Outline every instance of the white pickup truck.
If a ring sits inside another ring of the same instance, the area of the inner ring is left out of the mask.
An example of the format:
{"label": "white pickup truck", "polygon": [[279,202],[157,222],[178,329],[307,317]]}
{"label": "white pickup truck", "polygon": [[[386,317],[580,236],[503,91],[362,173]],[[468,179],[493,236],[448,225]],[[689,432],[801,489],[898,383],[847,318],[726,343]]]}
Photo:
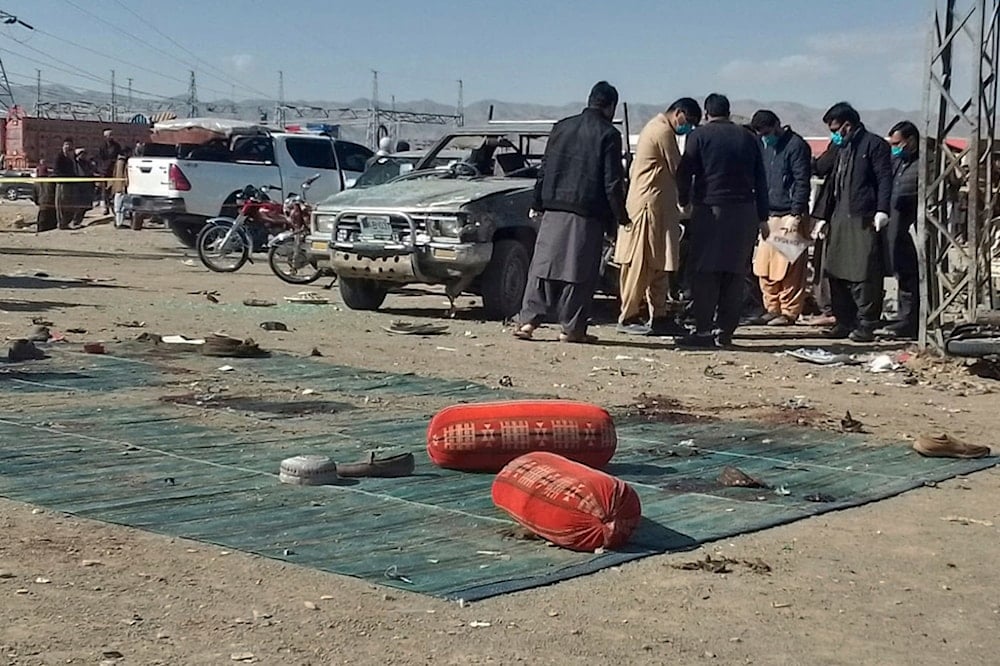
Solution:
{"label": "white pickup truck", "polygon": [[[182,243],[192,248],[199,231],[207,219],[220,216],[237,217],[236,197],[247,185],[280,187],[273,196],[282,198],[290,192],[297,192],[303,181],[318,173],[322,175],[310,189],[310,201],[318,202],[351,186],[373,153],[365,146],[320,135],[276,132],[261,128],[236,125],[223,134],[201,133],[193,143],[183,143],[188,135],[177,134],[178,143],[147,143],[141,156],[131,157],[128,162],[128,192],[125,204],[136,214],[161,218]],[[163,139],[154,130],[154,141]]]}

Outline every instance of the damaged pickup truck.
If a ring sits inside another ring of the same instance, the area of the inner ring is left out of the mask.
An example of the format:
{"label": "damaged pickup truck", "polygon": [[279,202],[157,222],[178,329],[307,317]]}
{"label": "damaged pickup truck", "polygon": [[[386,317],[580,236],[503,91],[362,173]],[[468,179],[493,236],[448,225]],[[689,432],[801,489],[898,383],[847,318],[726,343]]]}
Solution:
{"label": "damaged pickup truck", "polygon": [[[457,129],[443,136],[410,171],[384,184],[335,194],[317,206],[312,218],[311,253],[325,253],[338,277],[342,299],[353,310],[378,310],[391,288],[413,283],[443,284],[451,304],[463,292],[481,295],[486,318],[504,320],[519,312],[538,226],[529,216],[534,186],[551,123],[514,123],[494,124],[482,129]],[[439,155],[461,156],[443,163]]]}

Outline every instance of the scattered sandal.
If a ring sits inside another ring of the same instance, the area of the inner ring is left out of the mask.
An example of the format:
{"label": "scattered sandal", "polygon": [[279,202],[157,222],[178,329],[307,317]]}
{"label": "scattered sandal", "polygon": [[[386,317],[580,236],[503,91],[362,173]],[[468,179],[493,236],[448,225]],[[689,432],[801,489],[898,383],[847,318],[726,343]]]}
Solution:
{"label": "scattered sandal", "polygon": [[991,454],[991,449],[987,446],[971,444],[958,439],[946,433],[935,435],[919,435],[913,445],[913,449],[920,454],[927,457],[961,458],[965,459],[986,457]]}
{"label": "scattered sandal", "polygon": [[396,320],[391,322],[389,326],[382,328],[387,332],[400,335],[419,335],[424,336],[445,334],[448,330],[448,326],[443,324],[427,323],[416,323]]}

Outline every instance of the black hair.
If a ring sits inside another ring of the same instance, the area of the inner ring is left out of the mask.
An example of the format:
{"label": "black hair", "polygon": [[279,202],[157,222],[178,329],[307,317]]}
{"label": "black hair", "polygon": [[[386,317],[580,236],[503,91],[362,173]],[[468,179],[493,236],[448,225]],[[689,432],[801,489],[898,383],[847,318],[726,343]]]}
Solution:
{"label": "black hair", "polygon": [[826,124],[836,121],[842,123],[849,123],[856,125],[861,123],[860,113],[848,102],[839,102],[831,107],[824,115],[822,120]]}
{"label": "black hair", "polygon": [[919,141],[920,137],[920,133],[915,124],[910,121],[905,120],[897,123],[893,126],[889,133],[890,136],[898,132],[902,136],[904,140],[908,140],[915,139]]}
{"label": "black hair", "polygon": [[755,132],[761,132],[775,129],[781,126],[780,118],[771,110],[763,109],[755,112],[751,118],[750,125]]}
{"label": "black hair", "polygon": [[619,98],[617,89],[606,81],[601,81],[596,84],[592,88],[588,98],[588,106],[593,108],[610,109],[617,106]]}
{"label": "black hair", "polygon": [[705,113],[709,116],[720,118],[726,118],[730,116],[731,112],[730,100],[724,95],[716,93],[712,93],[706,97],[704,105]]}
{"label": "black hair", "polygon": [[702,117],[702,111],[697,101],[689,97],[685,97],[677,100],[668,107],[667,113],[671,113],[676,111],[680,111],[684,113],[689,123],[696,126],[700,124]]}
{"label": "black hair", "polygon": [[410,143],[404,140],[399,140],[396,145],[396,152],[405,152],[411,149]]}
{"label": "black hair", "polygon": [[63,143],[74,143],[73,139],[68,137],[66,138],[64,138]]}

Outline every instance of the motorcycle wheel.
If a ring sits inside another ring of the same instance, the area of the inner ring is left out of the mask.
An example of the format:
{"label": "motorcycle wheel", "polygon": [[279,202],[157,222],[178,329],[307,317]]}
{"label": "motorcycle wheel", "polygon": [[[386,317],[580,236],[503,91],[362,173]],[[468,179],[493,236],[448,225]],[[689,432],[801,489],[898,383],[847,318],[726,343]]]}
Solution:
{"label": "motorcycle wheel", "polygon": [[272,246],[268,252],[268,262],[271,269],[278,278],[287,283],[294,284],[309,284],[317,280],[324,273],[319,268],[309,262],[302,237],[293,235]]}
{"label": "motorcycle wheel", "polygon": [[250,255],[251,243],[242,230],[234,231],[226,242],[226,236],[230,233],[231,225],[221,224],[211,224],[206,226],[199,232],[196,245],[199,258],[204,265],[212,271],[228,273],[237,271],[246,263]]}

